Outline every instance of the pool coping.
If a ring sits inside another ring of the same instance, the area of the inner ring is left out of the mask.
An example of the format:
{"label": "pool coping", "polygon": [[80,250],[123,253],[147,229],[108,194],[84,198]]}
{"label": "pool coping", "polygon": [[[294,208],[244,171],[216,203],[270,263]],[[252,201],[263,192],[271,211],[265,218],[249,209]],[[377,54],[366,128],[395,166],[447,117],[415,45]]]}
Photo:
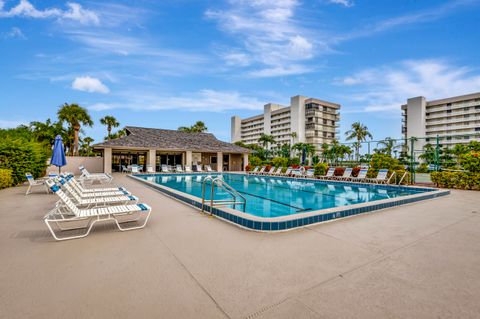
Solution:
{"label": "pool coping", "polygon": [[[338,183],[344,185],[364,185],[368,187],[377,186],[385,186],[389,188],[414,188],[427,191],[422,193],[381,200],[338,207],[329,208],[276,217],[260,217],[226,207],[216,208],[205,205],[205,212],[243,228],[254,231],[267,232],[283,231],[348,217],[369,212],[373,212],[387,208],[403,205],[423,200],[435,198],[450,194],[450,190],[445,190],[426,187],[407,186],[376,184],[358,183],[326,180],[327,182]],[[149,176],[149,174],[126,175],[127,176],[169,196],[186,203],[198,209],[202,209],[202,199],[198,197],[152,182],[139,177],[140,176]],[[260,176],[258,177],[279,178],[289,180],[310,181],[325,182],[325,180],[269,176]],[[181,176],[186,174],[180,174],[171,173],[167,174],[151,174],[151,176],[162,175],[166,175]],[[193,175],[204,175],[223,174],[215,172],[213,173],[193,173]],[[237,174],[246,175],[242,173],[227,172],[230,174]]]}

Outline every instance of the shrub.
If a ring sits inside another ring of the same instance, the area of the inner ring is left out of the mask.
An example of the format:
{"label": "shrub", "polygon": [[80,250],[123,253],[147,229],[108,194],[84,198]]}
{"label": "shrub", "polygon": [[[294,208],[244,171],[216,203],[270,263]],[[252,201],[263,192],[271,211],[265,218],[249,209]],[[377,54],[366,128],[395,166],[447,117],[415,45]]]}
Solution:
{"label": "shrub", "polygon": [[300,158],[296,157],[292,158],[290,158],[288,164],[290,166],[299,166],[300,164]]}
{"label": "shrub", "polygon": [[463,167],[466,170],[473,173],[480,173],[480,152],[472,151],[471,152],[464,154],[460,157],[460,163]]}
{"label": "shrub", "polygon": [[353,177],[357,177],[361,168],[359,167],[355,167],[353,168],[352,169],[352,175]]}
{"label": "shrub", "polygon": [[379,169],[388,169],[389,171],[404,170],[404,168],[398,160],[391,157],[390,155],[386,154],[376,153],[375,155],[374,153],[370,162],[370,168],[367,175],[370,178],[376,177]]}
{"label": "shrub", "polygon": [[0,169],[0,189],[6,188],[12,186],[13,184],[12,171],[8,169]]}
{"label": "shrub", "polygon": [[416,172],[419,173],[428,173],[429,171],[429,169],[428,164],[424,163],[421,164],[416,168]]}
{"label": "shrub", "polygon": [[7,137],[0,140],[0,168],[10,169],[12,171],[13,185],[15,185],[25,181],[25,173],[29,172],[36,178],[44,175],[47,167],[47,160],[49,156],[49,149],[43,144],[36,142],[19,138],[15,139]]}
{"label": "shrub", "polygon": [[288,158],[280,157],[276,157],[272,159],[272,162],[273,166],[278,167],[284,167],[288,166],[289,159]]}
{"label": "shrub", "polygon": [[249,166],[253,167],[260,166],[262,165],[262,161],[261,158],[258,157],[254,155],[250,156],[249,157]]}
{"label": "shrub", "polygon": [[252,167],[250,165],[246,165],[245,170],[246,172],[247,170],[247,172],[252,170]]}
{"label": "shrub", "polygon": [[480,190],[480,173],[464,172],[431,172],[431,180],[439,187],[452,188],[465,189],[476,190]]}
{"label": "shrub", "polygon": [[336,169],[335,167],[334,176],[343,176],[345,169],[346,168],[341,167],[337,167]]}
{"label": "shrub", "polygon": [[272,167],[272,165],[266,165],[265,172],[271,171],[270,170]]}
{"label": "shrub", "polygon": [[314,173],[315,176],[321,176],[325,175],[328,168],[328,165],[325,163],[317,163],[314,167],[315,170]]}

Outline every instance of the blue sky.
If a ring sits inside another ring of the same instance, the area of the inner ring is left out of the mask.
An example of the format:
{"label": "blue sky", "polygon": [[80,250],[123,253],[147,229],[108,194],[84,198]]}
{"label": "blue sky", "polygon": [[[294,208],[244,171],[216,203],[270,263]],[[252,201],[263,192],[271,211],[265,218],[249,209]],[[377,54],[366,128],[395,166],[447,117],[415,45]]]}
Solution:
{"label": "blue sky", "polygon": [[180,0],[148,1],[54,1],[0,0],[0,127],[10,127],[36,120],[54,119],[59,105],[74,102],[88,108],[96,123],[94,127],[85,129],[85,133],[99,141],[106,133],[97,120],[105,115],[115,115],[121,124],[174,129],[202,119],[217,137],[228,141],[230,137],[230,119],[231,115],[250,116],[260,112],[265,104],[270,102],[288,105],[290,97],[298,94],[341,103],[341,137],[353,121],[359,120],[368,126],[376,139],[400,136],[400,105],[410,97],[421,95],[431,99],[480,91],[480,0],[423,1],[277,0],[196,1]]}

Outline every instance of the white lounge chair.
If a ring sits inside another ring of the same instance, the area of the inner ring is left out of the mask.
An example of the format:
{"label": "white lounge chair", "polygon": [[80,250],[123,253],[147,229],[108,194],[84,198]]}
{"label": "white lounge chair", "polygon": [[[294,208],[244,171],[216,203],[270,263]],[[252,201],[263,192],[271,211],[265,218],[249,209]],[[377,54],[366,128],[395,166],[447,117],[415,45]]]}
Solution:
{"label": "white lounge chair", "polygon": [[106,190],[101,188],[94,192],[88,191],[83,191],[80,184],[71,176],[65,177],[57,177],[53,180],[59,184],[64,185],[69,192],[74,191],[82,198],[104,197],[108,197],[127,196],[131,195],[129,191],[123,190],[119,190],[119,189],[111,191]]}
{"label": "white lounge chair", "polygon": [[[81,238],[88,236],[94,224],[101,221],[106,221],[113,220],[120,231],[126,231],[144,228],[148,221],[152,208],[146,204],[122,205],[88,209],[79,209],[73,202],[53,181],[49,180],[47,184],[53,192],[59,196],[64,205],[62,206],[57,206],[44,217],[44,221],[52,235],[57,241]],[[66,236],[59,236],[59,232],[74,229],[86,229],[85,234]],[[127,227],[121,226],[121,224],[131,222],[138,221],[144,215],[146,215],[144,221],[138,225]],[[54,231],[54,225],[59,230]]]}
{"label": "white lounge chair", "polygon": [[285,172],[280,175],[284,176],[290,176],[292,171],[292,167],[288,167]]}
{"label": "white lounge chair", "polygon": [[151,165],[147,165],[147,171],[145,171],[149,174],[154,174],[155,172],[155,170],[153,166]]}
{"label": "white lounge chair", "polygon": [[368,168],[361,168],[357,176],[358,177],[351,177],[351,179],[350,180],[354,182],[365,182],[369,180],[367,178]]}
{"label": "white lounge chair", "polygon": [[196,172],[203,172],[202,168],[202,164],[197,164],[196,167]]}
{"label": "white lounge chair", "polygon": [[273,165],[268,172],[265,172],[262,174],[267,175],[272,175],[274,173],[275,169],[275,168]]}
{"label": "white lounge chair", "polygon": [[[114,204],[119,205],[134,204],[138,203],[138,197],[131,195],[102,196],[88,197],[81,197],[77,191],[67,182],[61,184],[67,191],[71,200],[73,201],[76,206],[81,207],[85,207],[89,208],[94,207],[110,205]],[[57,192],[57,196],[58,195],[66,194],[60,188]],[[47,183],[55,183],[51,180],[48,180]]]}
{"label": "white lounge chair", "polygon": [[252,171],[248,171],[247,174],[255,174],[257,171],[258,173],[259,167],[260,166],[256,166]]}
{"label": "white lounge chair", "polygon": [[308,178],[314,178],[314,176],[315,170],[313,169],[308,169],[307,171],[306,169],[305,177]]}
{"label": "white lounge chair", "polygon": [[262,166],[260,170],[255,173],[255,175],[260,175],[264,174],[266,167],[267,166]]}
{"label": "white lounge chair", "polygon": [[105,182],[109,183],[111,182],[113,178],[110,174],[104,173],[92,173],[88,172],[84,166],[80,166],[79,168],[82,174],[79,178],[82,182],[88,181],[89,182],[96,182],[94,181],[101,182]]}
{"label": "white lounge chair", "polygon": [[184,171],[182,167],[182,165],[178,164],[177,163],[175,170],[175,172],[180,173],[184,173]]}
{"label": "white lounge chair", "polygon": [[327,171],[326,175],[317,177],[320,179],[330,179],[334,178],[335,167],[334,169],[334,167],[330,167]]}
{"label": "white lounge chair", "polygon": [[193,172],[190,166],[186,165],[185,166],[185,172],[188,173],[193,173]]}
{"label": "white lounge chair", "polygon": [[352,176],[352,173],[353,169],[351,168],[346,168],[342,176],[338,176],[334,178],[340,180],[346,180],[344,181],[351,180]]}
{"label": "white lounge chair", "polygon": [[204,166],[206,171],[209,172],[213,172],[213,171],[210,165],[206,165]]}
{"label": "white lounge chair", "polygon": [[163,165],[162,163],[161,168],[162,173],[171,173],[170,169],[169,169],[168,165],[164,164]]}
{"label": "white lounge chair", "polygon": [[281,166],[277,168],[272,175],[280,176],[282,173],[282,169],[283,169]]}
{"label": "white lounge chair", "polygon": [[42,186],[45,190],[47,194],[49,190],[49,189],[47,185],[46,184],[44,179],[41,179],[35,180],[32,174],[28,173],[25,174],[25,175],[29,184],[29,185],[25,194],[26,195],[30,194],[30,192],[32,188],[38,186]]}
{"label": "white lounge chair", "polygon": [[69,174],[63,176],[64,178],[69,177],[70,177],[71,181],[71,183],[83,193],[91,193],[112,192],[119,192],[116,194],[121,195],[128,195],[130,194],[125,187],[106,187],[92,188],[88,188],[84,187],[81,183],[77,181],[73,175]]}
{"label": "white lounge chair", "polygon": [[139,167],[136,165],[132,165],[131,168],[131,173],[134,174],[139,173]]}
{"label": "white lounge chair", "polygon": [[387,169],[380,169],[378,172],[377,176],[374,178],[368,180],[371,181],[371,182],[381,184],[387,184],[390,180],[388,177],[389,170]]}

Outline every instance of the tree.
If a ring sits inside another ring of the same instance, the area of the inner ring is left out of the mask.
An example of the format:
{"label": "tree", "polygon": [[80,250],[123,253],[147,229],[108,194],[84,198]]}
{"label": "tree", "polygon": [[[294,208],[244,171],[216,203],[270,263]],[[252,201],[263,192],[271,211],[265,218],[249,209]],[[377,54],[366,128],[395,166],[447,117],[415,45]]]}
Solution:
{"label": "tree", "polygon": [[400,147],[402,147],[402,145],[396,145],[396,140],[389,137],[386,137],[384,140],[377,143],[377,146],[384,146],[378,150],[385,154],[392,156],[392,154],[393,150],[397,149]]}
{"label": "tree", "polygon": [[108,134],[107,136],[107,140],[110,140],[111,136],[111,131],[113,127],[118,127],[120,124],[116,119],[115,117],[107,115],[100,119],[100,123],[103,125],[107,126],[107,130]]}
{"label": "tree", "polygon": [[94,142],[94,139],[88,136],[82,139],[81,138],[80,154],[83,156],[92,156],[93,154],[93,148],[90,144]]}
{"label": "tree", "polygon": [[197,121],[195,124],[189,127],[185,127],[183,126],[178,128],[179,131],[191,133],[200,133],[207,132],[208,130],[208,129],[203,121]]}
{"label": "tree", "polygon": [[[110,138],[112,139],[116,139],[127,135],[127,134],[125,129],[121,129],[116,132],[112,134],[111,134]],[[106,137],[105,140],[107,139]]]}
{"label": "tree", "polygon": [[304,164],[303,161],[304,163],[303,153],[304,155],[304,152],[307,157],[312,156],[315,154],[315,148],[312,144],[306,143],[297,143],[292,146],[292,149],[297,151],[299,152],[301,157],[302,157],[302,164]]}
{"label": "tree", "polygon": [[73,129],[73,155],[78,156],[79,132],[82,125],[91,127],[94,124],[87,110],[77,104],[68,104],[66,103],[60,107],[57,113],[59,121],[63,124],[65,121],[69,126],[72,131]]}
{"label": "tree", "polygon": [[359,160],[360,152],[360,148],[361,142],[367,141],[366,140],[367,136],[371,139],[373,138],[371,134],[368,130],[367,126],[366,126],[359,122],[356,122],[351,125],[351,130],[350,130],[345,133],[346,135],[346,140],[356,140],[357,144],[355,145],[356,151],[356,155],[357,161]]}
{"label": "tree", "polygon": [[67,139],[67,131],[65,130],[60,122],[54,122],[52,123],[51,119],[47,119],[46,122],[36,121],[31,122],[29,126],[31,130],[36,141],[47,144],[51,146],[53,145],[55,137],[58,135],[61,135],[65,142]]}
{"label": "tree", "polygon": [[263,144],[264,148],[267,149],[269,144],[271,144],[275,143],[275,140],[273,136],[272,135],[262,134],[258,140],[259,143]]}
{"label": "tree", "polygon": [[292,137],[292,144],[295,144],[295,141],[297,137],[297,133],[295,132],[291,132],[290,136]]}

